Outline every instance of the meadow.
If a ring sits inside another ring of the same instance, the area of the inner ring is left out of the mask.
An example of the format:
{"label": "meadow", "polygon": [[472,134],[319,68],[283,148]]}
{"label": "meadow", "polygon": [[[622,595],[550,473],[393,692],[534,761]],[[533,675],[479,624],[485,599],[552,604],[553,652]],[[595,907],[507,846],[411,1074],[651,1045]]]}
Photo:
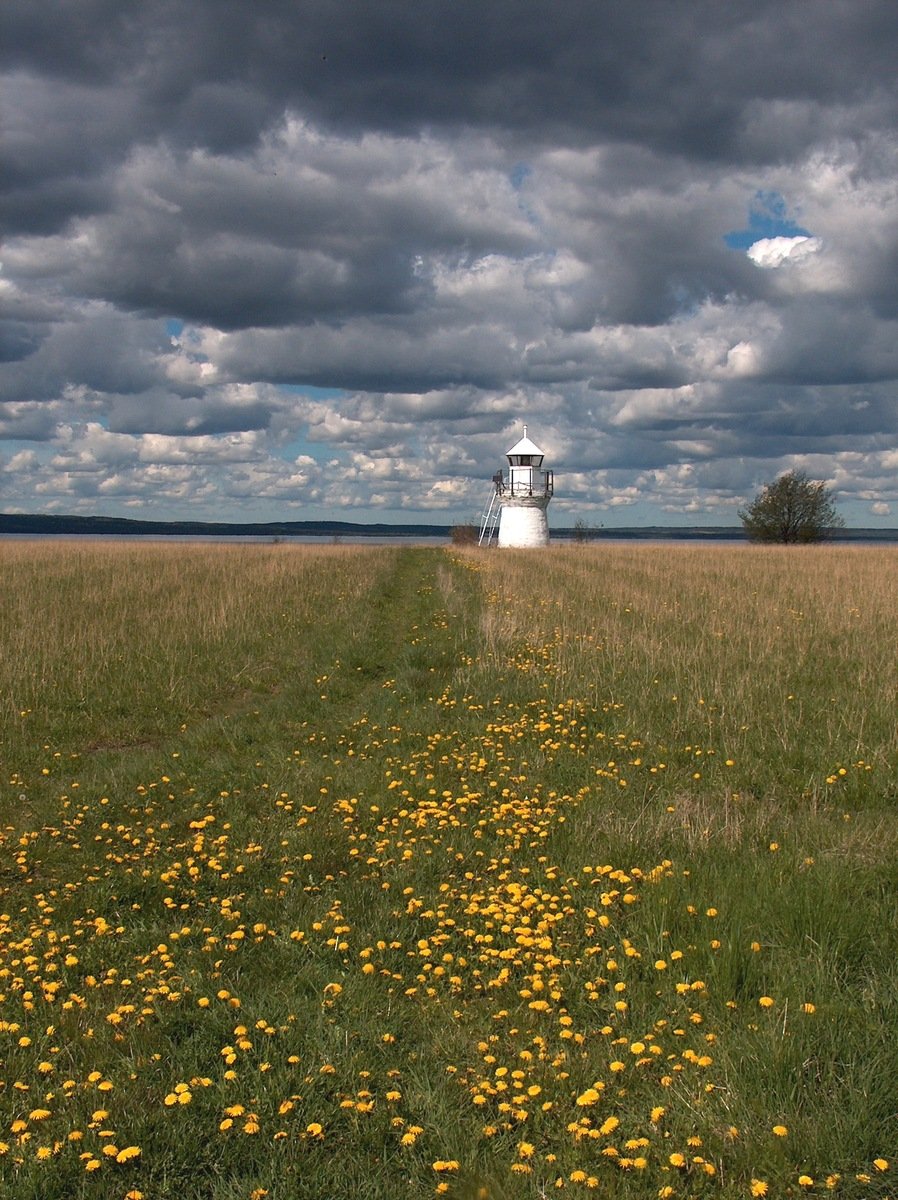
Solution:
{"label": "meadow", "polygon": [[890,549],[587,545],[528,552],[331,546],[46,543],[0,543],[0,1195],[18,1200],[270,1200],[452,1196],[504,1200],[552,1195],[644,1198],[831,1196],[853,1200],[898,1198],[898,666],[898,552]]}

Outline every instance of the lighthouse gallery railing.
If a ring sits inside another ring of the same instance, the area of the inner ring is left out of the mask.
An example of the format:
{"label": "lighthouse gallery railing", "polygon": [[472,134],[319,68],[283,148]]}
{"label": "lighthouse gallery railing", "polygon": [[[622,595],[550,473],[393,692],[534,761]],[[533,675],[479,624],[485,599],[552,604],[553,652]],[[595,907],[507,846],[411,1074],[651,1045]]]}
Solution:
{"label": "lighthouse gallery railing", "polygon": [[552,496],[554,491],[554,474],[552,470],[542,471],[530,471],[531,481],[524,481],[512,478],[500,472],[494,479],[496,494],[506,496]]}

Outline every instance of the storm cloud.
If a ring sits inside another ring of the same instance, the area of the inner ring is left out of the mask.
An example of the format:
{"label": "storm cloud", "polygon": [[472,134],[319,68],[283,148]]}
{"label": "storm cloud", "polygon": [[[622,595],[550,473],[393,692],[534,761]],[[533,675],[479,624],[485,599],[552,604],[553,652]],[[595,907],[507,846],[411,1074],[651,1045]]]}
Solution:
{"label": "storm cloud", "polygon": [[338,514],[353,519],[467,519],[480,508],[488,481],[525,420],[556,468],[558,521],[728,523],[760,483],[794,465],[831,482],[850,524],[889,524],[898,502],[898,270],[898,115],[894,71],[898,25],[891,0],[849,6],[839,0],[559,2],[502,0],[478,8],[450,3],[201,0],[123,5],[114,0],[7,0],[0,15],[1,209],[4,236],[0,282],[0,506],[8,511],[77,511],[246,520]]}

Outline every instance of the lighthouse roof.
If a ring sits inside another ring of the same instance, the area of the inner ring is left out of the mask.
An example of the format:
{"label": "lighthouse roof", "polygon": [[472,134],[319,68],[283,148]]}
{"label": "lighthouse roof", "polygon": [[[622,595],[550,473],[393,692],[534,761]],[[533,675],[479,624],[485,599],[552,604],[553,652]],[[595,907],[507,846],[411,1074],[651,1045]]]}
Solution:
{"label": "lighthouse roof", "polygon": [[509,455],[533,455],[544,456],[545,452],[534,443],[527,435],[527,426],[524,426],[524,436],[506,453]]}

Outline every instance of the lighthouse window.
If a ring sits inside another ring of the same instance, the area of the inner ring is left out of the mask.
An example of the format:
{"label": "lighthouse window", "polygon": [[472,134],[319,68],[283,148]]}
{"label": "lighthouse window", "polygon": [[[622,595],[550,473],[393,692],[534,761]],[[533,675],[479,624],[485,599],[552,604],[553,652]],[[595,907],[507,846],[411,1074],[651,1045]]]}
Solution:
{"label": "lighthouse window", "polygon": [[526,466],[532,466],[532,455],[519,455],[519,465]]}

